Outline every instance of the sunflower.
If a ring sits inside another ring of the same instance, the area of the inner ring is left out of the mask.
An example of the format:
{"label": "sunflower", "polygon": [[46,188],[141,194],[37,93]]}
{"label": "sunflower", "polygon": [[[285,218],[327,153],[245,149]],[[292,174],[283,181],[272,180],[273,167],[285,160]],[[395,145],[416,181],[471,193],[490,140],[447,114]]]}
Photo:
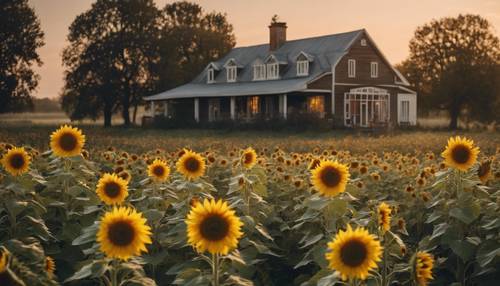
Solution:
{"label": "sunflower", "polygon": [[3,273],[7,269],[8,259],[9,254],[7,250],[3,248],[0,248],[0,273]]}
{"label": "sunflower", "polygon": [[376,263],[381,260],[382,247],[376,237],[363,228],[358,228],[354,231],[349,224],[346,231],[340,230],[334,239],[327,244],[330,251],[325,254],[325,256],[329,263],[330,268],[339,272],[343,280],[356,278],[365,280],[371,270],[375,269],[378,267]]}
{"label": "sunflower", "polygon": [[382,202],[378,207],[378,223],[379,225],[382,229],[384,233],[390,229],[391,221],[391,208],[386,203]]}
{"label": "sunflower", "polygon": [[477,174],[482,183],[485,184],[489,179],[491,175],[491,161],[485,161],[480,164],[478,169]]}
{"label": "sunflower", "polygon": [[311,171],[311,181],[316,190],[322,194],[326,196],[334,196],[340,193],[345,191],[346,186],[350,176],[347,166],[337,162],[327,161],[322,161],[319,166]]}
{"label": "sunflower", "polygon": [[125,180],[119,177],[115,174],[105,173],[99,180],[97,185],[96,192],[99,197],[104,203],[108,205],[119,204],[123,203],[123,202],[128,195],[128,182]]}
{"label": "sunflower", "polygon": [[201,155],[192,151],[188,150],[184,150],[184,154],[180,157],[176,164],[177,170],[182,174],[189,180],[195,179],[203,175],[205,171],[205,162]]}
{"label": "sunflower", "polygon": [[257,159],[257,155],[255,150],[253,148],[249,147],[248,148],[244,150],[241,159],[241,161],[244,167],[248,169],[252,168],[256,163]]}
{"label": "sunflower", "polygon": [[48,256],[45,259],[45,270],[47,273],[50,278],[53,275],[56,268],[55,262],[52,257]]}
{"label": "sunflower", "polygon": [[419,251],[416,255],[415,262],[414,266],[415,278],[419,286],[423,286],[427,285],[428,281],[433,279],[432,275],[432,271],[434,263],[434,260],[431,254],[428,253],[423,251]]}
{"label": "sunflower", "polygon": [[187,229],[188,243],[197,249],[198,252],[205,252],[207,249],[209,253],[225,255],[230,251],[236,247],[240,238],[243,234],[240,229],[243,224],[232,209],[226,203],[221,200],[216,201],[212,199],[211,200],[205,199],[203,203],[197,202],[191,209],[186,219]]}
{"label": "sunflower", "polygon": [[106,212],[100,222],[100,226],[97,235],[97,241],[100,245],[100,250],[105,253],[107,257],[116,258],[123,260],[127,260],[134,255],[140,255],[142,251],[147,253],[146,244],[151,244],[151,230],[142,214],[131,208],[125,207],[114,207],[112,211]]}
{"label": "sunflower", "polygon": [[62,157],[71,157],[76,156],[81,154],[85,141],[85,135],[83,135],[80,129],[76,128],[66,125],[64,125],[57,130],[51,134],[50,145],[51,149],[57,156]]}
{"label": "sunflower", "polygon": [[444,159],[446,164],[451,167],[455,168],[462,171],[467,171],[470,167],[476,163],[478,154],[480,152],[478,147],[474,147],[474,143],[472,140],[464,138],[457,136],[457,137],[449,139],[446,149],[441,154]]}
{"label": "sunflower", "polygon": [[23,147],[17,148],[13,146],[2,158],[1,163],[4,168],[8,172],[12,175],[15,176],[21,175],[27,171],[28,171],[31,159],[30,157]]}
{"label": "sunflower", "polygon": [[158,182],[166,181],[170,173],[170,169],[166,162],[162,160],[158,159],[155,159],[148,167],[148,176],[152,178],[154,180]]}
{"label": "sunflower", "polygon": [[317,168],[320,165],[321,161],[321,160],[315,158],[314,160],[313,158],[309,164],[308,168],[309,170],[313,170]]}

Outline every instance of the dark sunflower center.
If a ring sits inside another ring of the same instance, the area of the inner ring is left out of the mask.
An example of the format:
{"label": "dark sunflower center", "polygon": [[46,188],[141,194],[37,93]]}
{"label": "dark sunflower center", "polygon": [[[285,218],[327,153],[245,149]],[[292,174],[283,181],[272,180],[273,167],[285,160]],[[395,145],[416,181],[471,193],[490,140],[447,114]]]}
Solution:
{"label": "dark sunflower center", "polygon": [[121,187],[115,182],[109,182],[105,184],[104,190],[105,192],[108,197],[113,198],[117,197],[120,193]]}
{"label": "dark sunflower center", "polygon": [[135,231],[129,222],[123,221],[117,221],[119,222],[112,223],[109,227],[108,231],[108,235],[109,241],[113,244],[117,246],[126,246],[130,245],[133,241],[135,237]]}
{"label": "dark sunflower center", "polygon": [[22,154],[13,154],[10,158],[10,166],[15,169],[19,169],[23,167],[25,163],[25,160]]}
{"label": "dark sunflower center", "polygon": [[252,163],[253,159],[253,155],[250,153],[245,153],[244,156],[244,162],[245,164],[249,164]]}
{"label": "dark sunflower center", "polygon": [[341,179],[340,175],[337,169],[336,169],[332,167],[326,167],[321,173],[320,177],[322,182],[328,187],[334,187],[338,185]]}
{"label": "dark sunflower center", "polygon": [[478,176],[481,177],[485,176],[486,175],[490,172],[491,167],[489,162],[488,162],[481,164],[478,170]]}
{"label": "dark sunflower center", "polygon": [[367,250],[365,245],[361,241],[353,239],[349,241],[341,248],[340,253],[341,258],[343,263],[351,267],[355,267],[359,266],[364,262],[367,255]]}
{"label": "dark sunflower center", "polygon": [[188,157],[190,158],[187,158],[184,164],[185,168],[190,172],[194,172],[198,171],[199,167],[200,167],[200,163],[197,159],[193,157]]}
{"label": "dark sunflower center", "polygon": [[454,161],[460,164],[462,164],[466,163],[469,159],[471,154],[470,155],[470,151],[468,147],[463,145],[459,145],[455,147],[454,147],[452,151],[452,157]]}
{"label": "dark sunflower center", "polygon": [[153,171],[154,175],[159,177],[163,176],[163,175],[165,171],[163,166],[155,166],[153,169]]}
{"label": "dark sunflower center", "polygon": [[71,133],[65,133],[61,135],[59,142],[60,147],[64,150],[67,151],[71,151],[75,149],[77,145],[77,138]]}
{"label": "dark sunflower center", "polygon": [[213,215],[204,219],[200,226],[200,230],[202,237],[210,241],[218,241],[224,238],[228,233],[229,229],[229,225],[226,219],[218,215]]}

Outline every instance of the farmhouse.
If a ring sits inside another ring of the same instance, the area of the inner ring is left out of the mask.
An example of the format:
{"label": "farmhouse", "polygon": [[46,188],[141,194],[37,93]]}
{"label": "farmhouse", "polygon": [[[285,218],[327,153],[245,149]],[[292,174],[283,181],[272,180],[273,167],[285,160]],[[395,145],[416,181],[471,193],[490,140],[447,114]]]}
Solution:
{"label": "farmhouse", "polygon": [[366,128],[416,124],[416,114],[417,94],[409,88],[409,82],[387,60],[365,29],[343,33],[295,40],[287,40],[286,35],[287,24],[282,22],[274,22],[269,26],[270,36],[269,43],[252,46],[235,48],[222,58],[208,64],[202,72],[188,84],[145,98],[150,103],[153,116],[182,117],[201,122],[212,122],[222,120],[250,121],[259,118],[265,120],[280,117],[286,119],[298,115],[312,115],[349,127],[362,127]]}

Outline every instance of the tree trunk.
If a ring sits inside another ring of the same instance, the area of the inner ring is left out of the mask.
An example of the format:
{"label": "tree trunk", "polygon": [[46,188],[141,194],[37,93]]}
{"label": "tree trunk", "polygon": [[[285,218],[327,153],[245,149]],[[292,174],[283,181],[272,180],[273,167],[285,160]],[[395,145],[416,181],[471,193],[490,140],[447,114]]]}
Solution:
{"label": "tree trunk", "polygon": [[111,127],[112,125],[111,121],[112,117],[112,109],[110,104],[105,103],[104,110],[104,127]]}
{"label": "tree trunk", "polygon": [[131,120],[130,122],[129,106],[130,108],[129,96],[128,94],[124,94],[123,96],[122,107],[122,115],[124,123],[124,126],[128,127],[129,125],[130,127]]}

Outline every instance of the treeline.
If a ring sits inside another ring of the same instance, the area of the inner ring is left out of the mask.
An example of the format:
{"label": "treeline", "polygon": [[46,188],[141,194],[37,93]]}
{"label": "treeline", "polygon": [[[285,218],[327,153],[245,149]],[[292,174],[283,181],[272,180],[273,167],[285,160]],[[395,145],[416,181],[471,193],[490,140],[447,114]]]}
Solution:
{"label": "treeline", "polygon": [[[158,8],[152,0],[96,0],[89,9],[76,17],[70,26],[67,38],[68,44],[63,51],[62,58],[65,69],[65,82],[60,101],[65,112],[74,120],[86,118],[96,119],[103,116],[105,126],[110,126],[113,114],[121,114],[124,124],[128,125],[136,121],[138,107],[143,103],[142,98],[174,87],[189,81],[201,71],[208,63],[221,57],[236,44],[233,29],[225,14],[214,12],[205,12],[199,4],[183,1],[168,4]],[[419,94],[418,106],[420,114],[433,110],[446,110],[450,117],[450,128],[457,128],[458,119],[488,123],[500,121],[500,50],[499,41],[489,21],[477,15],[461,15],[432,21],[417,28],[409,44],[410,52],[409,58],[397,66],[408,79]],[[44,45],[44,34],[40,27],[40,22],[27,0],[2,0],[0,7],[0,112],[13,112],[33,108],[32,96],[40,77],[33,71],[33,66],[43,64],[36,50]]]}
{"label": "treeline", "polygon": [[[233,28],[228,22],[225,14],[215,12],[207,13],[197,4],[182,1],[168,4],[162,9],[158,9],[152,0],[97,0],[89,10],[77,16],[69,28],[68,44],[63,53],[63,63],[66,69],[65,84],[62,94],[62,106],[72,119],[95,118],[104,115],[104,126],[111,126],[111,116],[120,111],[126,126],[136,121],[137,110],[144,95],[151,95],[189,81],[209,63],[227,53],[235,44]],[[132,115],[128,114],[132,108]]]}

